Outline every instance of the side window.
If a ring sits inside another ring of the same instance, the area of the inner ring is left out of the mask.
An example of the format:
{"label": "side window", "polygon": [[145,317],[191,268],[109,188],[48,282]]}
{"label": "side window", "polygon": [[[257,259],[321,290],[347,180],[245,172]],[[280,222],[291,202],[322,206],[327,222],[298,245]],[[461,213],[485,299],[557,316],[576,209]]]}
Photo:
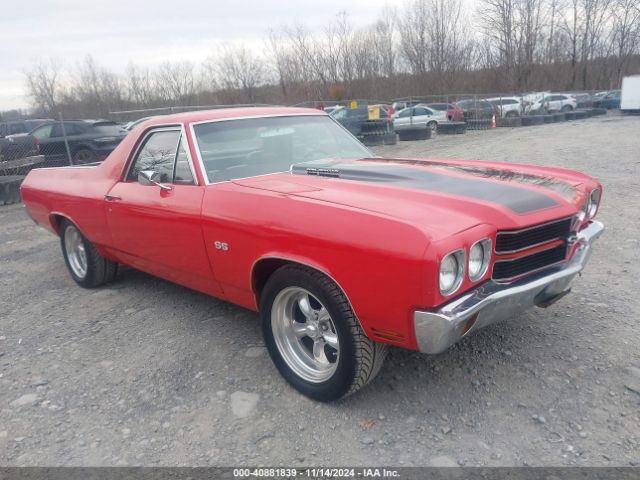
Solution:
{"label": "side window", "polygon": [[429,111],[425,108],[420,107],[416,107],[414,110],[414,115],[417,116],[421,116],[430,115],[431,112]]}
{"label": "side window", "polygon": [[27,131],[25,126],[24,123],[19,123],[9,124],[9,134],[14,134],[23,133]]}
{"label": "side window", "polygon": [[32,132],[32,135],[38,139],[39,140],[44,140],[50,138],[54,125],[53,124],[49,124],[38,128]]}
{"label": "side window", "polygon": [[[74,123],[70,123],[64,122],[64,133],[68,136],[78,135],[82,133],[82,127]],[[51,137],[63,137],[63,133],[62,124],[59,123],[55,124],[51,133]]]}
{"label": "side window", "polygon": [[191,170],[188,155],[185,146],[184,138],[180,138],[176,158],[174,176],[173,183],[178,184],[194,185],[194,181],[193,174]]}
{"label": "side window", "polygon": [[180,134],[180,130],[165,130],[154,132],[147,136],[142,147],[138,152],[128,173],[126,181],[137,181],[139,172],[146,170],[151,170],[160,173],[160,182],[164,182],[168,183],[172,182],[174,167]]}
{"label": "side window", "polygon": [[412,114],[413,109],[412,108],[408,108],[403,110],[398,114],[398,117],[403,118],[410,117]]}

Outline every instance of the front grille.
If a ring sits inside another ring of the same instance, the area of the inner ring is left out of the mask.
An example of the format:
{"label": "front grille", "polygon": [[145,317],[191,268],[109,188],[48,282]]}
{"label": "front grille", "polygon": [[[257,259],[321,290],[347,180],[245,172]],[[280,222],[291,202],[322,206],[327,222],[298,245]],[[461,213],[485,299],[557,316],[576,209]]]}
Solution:
{"label": "front grille", "polygon": [[502,231],[497,233],[495,250],[496,254],[512,253],[545,243],[558,239],[565,239],[569,236],[572,222],[572,217],[567,218],[537,226],[515,231]]}
{"label": "front grille", "polygon": [[544,267],[560,262],[564,260],[567,252],[566,242],[563,243],[553,248],[518,258],[509,260],[496,261],[493,270],[493,280],[502,281],[510,280]]}

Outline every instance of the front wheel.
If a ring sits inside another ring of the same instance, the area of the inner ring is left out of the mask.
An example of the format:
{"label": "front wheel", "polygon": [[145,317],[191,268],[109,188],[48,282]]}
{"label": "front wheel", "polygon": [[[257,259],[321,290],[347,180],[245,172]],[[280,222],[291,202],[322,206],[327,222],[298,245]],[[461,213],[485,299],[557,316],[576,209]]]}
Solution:
{"label": "front wheel", "polygon": [[427,127],[430,128],[433,133],[436,133],[437,131],[437,122],[435,121],[430,121],[429,123],[428,121]]}
{"label": "front wheel", "polygon": [[85,288],[94,288],[113,280],[117,273],[117,263],[103,257],[92,243],[88,241],[74,224],[67,220],[63,220],[60,226],[60,234],[62,251],[66,265],[73,280],[79,285]]}
{"label": "front wheel", "polygon": [[262,293],[260,307],[265,343],[272,359],[282,376],[297,390],[308,397],[320,401],[333,401],[355,392],[373,380],[379,371],[386,356],[386,346],[369,340],[360,326],[345,296],[335,283],[321,273],[303,266],[287,265],[279,269],[271,276]]}
{"label": "front wheel", "polygon": [[574,108],[570,105],[564,105],[561,109],[561,111],[566,112],[574,110],[572,109]]}

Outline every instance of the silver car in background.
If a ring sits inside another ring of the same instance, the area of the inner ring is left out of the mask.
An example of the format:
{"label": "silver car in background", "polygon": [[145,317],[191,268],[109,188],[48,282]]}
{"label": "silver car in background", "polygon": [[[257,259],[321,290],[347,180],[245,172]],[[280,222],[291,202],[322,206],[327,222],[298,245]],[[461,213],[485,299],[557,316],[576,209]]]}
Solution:
{"label": "silver car in background", "polygon": [[437,129],[438,123],[448,122],[447,111],[439,111],[419,104],[413,107],[406,108],[398,112],[392,117],[394,130],[397,132],[404,130],[413,130],[417,127],[430,128],[434,133]]}

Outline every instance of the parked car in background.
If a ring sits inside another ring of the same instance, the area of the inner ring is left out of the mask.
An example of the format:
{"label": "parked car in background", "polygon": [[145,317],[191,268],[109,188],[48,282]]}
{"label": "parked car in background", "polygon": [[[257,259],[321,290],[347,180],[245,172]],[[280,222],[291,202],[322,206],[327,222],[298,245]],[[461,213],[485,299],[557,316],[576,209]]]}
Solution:
{"label": "parked car in background", "polygon": [[496,114],[500,117],[505,118],[509,118],[519,116],[523,111],[521,102],[518,97],[496,97],[484,99],[490,103],[494,106],[496,110]]}
{"label": "parked car in background", "polygon": [[380,109],[380,118],[382,119],[391,120],[396,111],[391,105],[385,104],[375,104],[373,105],[368,106],[371,107],[376,107]]}
{"label": "parked car in background", "polygon": [[13,135],[18,134],[27,133],[31,131],[44,123],[48,123],[54,121],[51,119],[26,119],[24,120],[16,120],[10,121],[0,122],[0,137],[5,137],[9,135]]}
{"label": "parked car in background", "polygon": [[138,125],[149,119],[158,117],[156,116],[147,116],[133,121],[127,122],[124,126],[120,124],[117,125],[127,131],[130,131]]}
{"label": "parked car in background", "polygon": [[344,106],[340,105],[332,105],[330,106],[326,106],[322,109],[326,112],[324,113],[330,114],[334,111],[341,108],[344,108]]}
{"label": "parked car in background", "polygon": [[17,134],[13,135],[10,135],[4,138],[0,138],[0,162],[5,162],[38,155],[39,151],[39,146],[37,141],[34,137],[24,134]]}
{"label": "parked car in background", "polygon": [[[604,226],[595,219],[601,199],[601,184],[587,175],[570,170],[494,162],[377,157],[319,110],[287,108],[239,108],[184,113],[151,120],[144,131],[138,128],[99,166],[31,170],[20,190],[27,212],[36,223],[58,236],[69,276],[82,288],[96,288],[114,280],[121,263],[260,313],[264,343],[275,366],[291,386],[312,399],[331,402],[362,388],[375,378],[385,359],[389,345],[430,354],[441,353],[465,337],[495,322],[522,320],[525,309],[548,306],[569,294],[571,283],[583,269]],[[506,322],[483,337],[478,347],[500,345]],[[135,329],[154,330],[153,312],[143,313]],[[240,324],[245,343],[255,343],[255,330]],[[86,301],[102,311],[102,298],[94,294]],[[541,341],[520,328],[509,334],[530,335],[521,341]],[[206,343],[195,345],[200,356],[206,354]],[[226,325],[216,335],[231,335]],[[140,298],[138,304],[147,305],[149,298]],[[68,301],[81,301],[77,292]],[[162,345],[165,350],[183,346]]]}
{"label": "parked car in background", "polygon": [[359,104],[357,108],[353,109],[345,107],[337,108],[331,112],[331,116],[355,136],[362,134],[362,125],[369,120],[368,106]]}
{"label": "parked car in background", "polygon": [[437,128],[438,123],[448,121],[447,115],[447,111],[441,111],[429,108],[423,105],[417,105],[417,106],[406,108],[395,114],[393,118],[393,123],[394,131],[399,132],[406,129],[414,129],[418,127],[428,128],[435,132]]}
{"label": "parked car in background", "polygon": [[400,111],[400,110],[414,106],[423,103],[419,100],[408,100],[406,101],[397,101],[392,103],[392,106],[396,112]]}
{"label": "parked car in background", "polygon": [[619,109],[621,101],[621,90],[613,90],[608,92],[599,99],[594,102],[594,107],[604,108],[609,109]]}
{"label": "parked car in background", "polygon": [[568,94],[551,93],[546,95],[539,101],[532,104],[527,113],[532,114],[542,114],[552,112],[563,112],[575,110],[577,107],[577,102],[575,98]]}
{"label": "parked car in background", "polygon": [[592,108],[594,102],[593,95],[587,92],[576,93],[571,95],[576,99],[576,104],[577,108]]}
{"label": "parked car in background", "polygon": [[455,103],[456,106],[463,111],[464,121],[485,120],[491,120],[494,115],[498,114],[497,109],[494,105],[487,101],[474,99],[465,99]]}
{"label": "parked car in background", "polygon": [[42,125],[31,132],[29,136],[34,137],[39,145],[40,154],[44,155],[48,165],[63,165],[68,163],[63,127],[69,147],[72,159],[74,164],[85,164],[103,160],[121,141],[129,133],[114,122],[105,120],[71,120],[62,122],[53,122]]}
{"label": "parked car in background", "polygon": [[449,121],[464,121],[464,114],[463,110],[457,107],[451,103],[427,103],[426,107],[439,111],[447,111],[447,117]]}

